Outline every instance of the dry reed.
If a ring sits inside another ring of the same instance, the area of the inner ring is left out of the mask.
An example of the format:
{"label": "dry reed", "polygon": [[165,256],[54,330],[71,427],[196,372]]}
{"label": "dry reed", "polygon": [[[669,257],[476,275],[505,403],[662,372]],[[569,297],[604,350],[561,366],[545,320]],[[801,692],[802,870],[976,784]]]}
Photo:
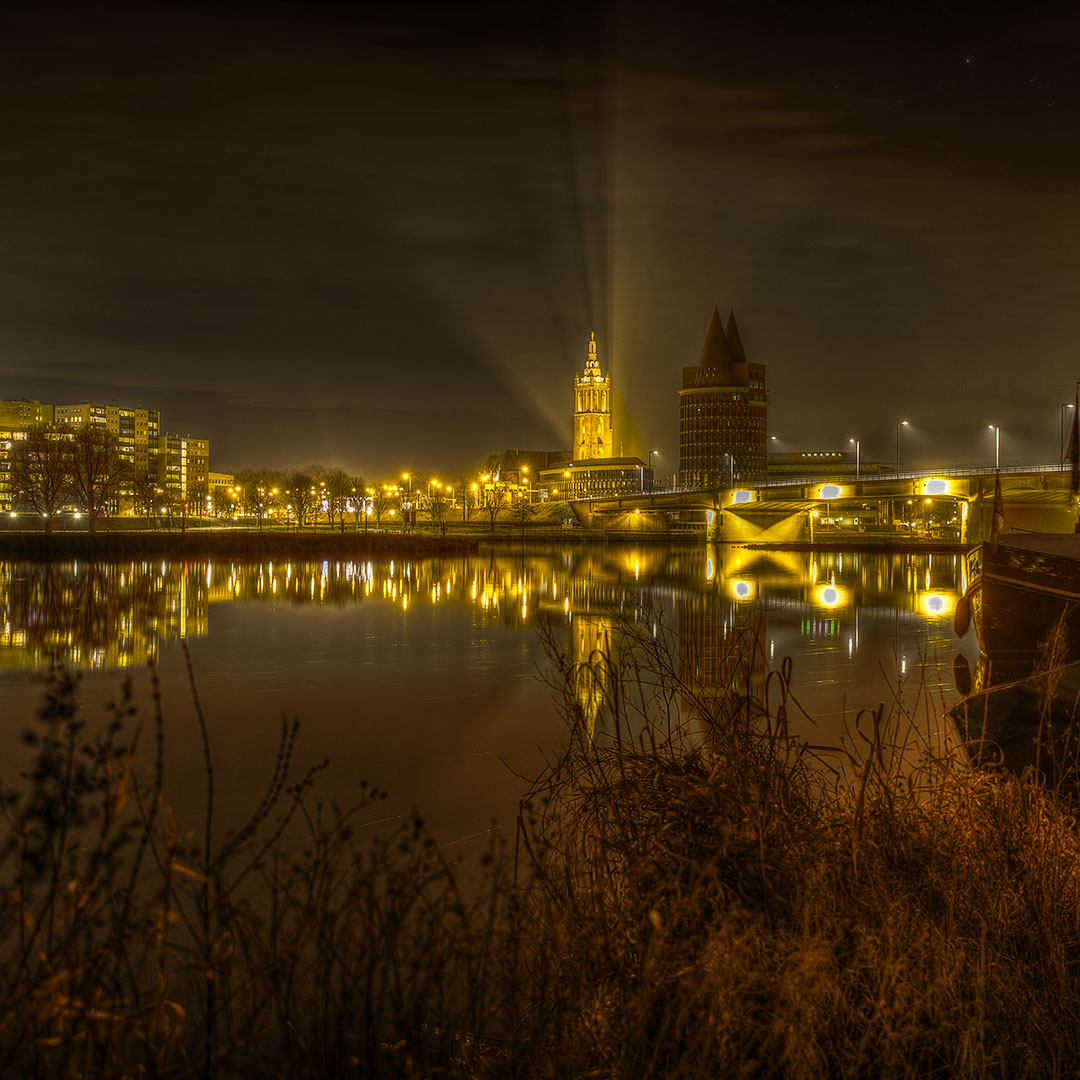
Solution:
{"label": "dry reed", "polygon": [[[856,718],[866,738],[838,772],[790,732],[791,670],[765,671],[752,629],[735,634],[711,657],[698,656],[648,617],[619,626],[619,653],[573,664],[549,633],[553,684],[569,727],[568,744],[524,798],[511,853],[495,844],[474,867],[450,862],[419,818],[379,840],[362,839],[355,826],[383,795],[372,790],[348,813],[312,805],[313,769],[291,780],[298,728],[285,723],[266,795],[243,828],[221,839],[214,828],[212,734],[192,693],[206,754],[207,806],[198,847],[189,845],[160,797],[167,762],[161,701],[142,719],[125,695],[112,706],[105,732],[91,735],[79,719],[77,679],[57,670],[31,739],[35,759],[17,792],[5,789],[0,997],[0,1075],[9,1076],[821,1077],[1072,1076],[1080,1069],[1080,841],[1068,798],[1025,776],[978,768],[926,745],[913,756],[905,697]],[[144,763],[139,742],[154,739]]]}

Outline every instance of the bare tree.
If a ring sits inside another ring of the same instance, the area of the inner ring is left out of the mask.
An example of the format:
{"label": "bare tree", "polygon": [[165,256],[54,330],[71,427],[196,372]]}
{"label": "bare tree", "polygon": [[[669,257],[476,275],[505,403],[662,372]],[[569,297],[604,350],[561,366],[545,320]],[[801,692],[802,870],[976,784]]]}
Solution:
{"label": "bare tree", "polygon": [[393,502],[393,498],[385,485],[381,486],[376,486],[371,493],[371,506],[375,519],[377,529],[381,528],[381,521],[383,516],[391,507]]}
{"label": "bare tree", "polygon": [[199,478],[188,485],[189,504],[192,511],[196,516],[205,517],[207,513],[209,497],[209,483],[207,478]]}
{"label": "bare tree", "polygon": [[216,485],[211,490],[211,497],[212,509],[214,516],[220,518],[225,516],[230,512],[232,505],[232,498],[229,489],[220,485]]}
{"label": "bare tree", "polygon": [[445,516],[450,503],[447,490],[441,486],[437,486],[429,493],[428,502],[429,517],[433,527],[438,527],[445,536]]}
{"label": "bare tree", "polygon": [[148,519],[152,514],[159,495],[156,478],[148,473],[137,473],[132,477],[129,485],[134,509]]}
{"label": "bare tree", "polygon": [[359,531],[360,520],[362,515],[364,520],[364,528],[367,532],[368,518],[366,511],[366,502],[369,492],[362,477],[358,475],[350,479],[351,497],[350,503],[354,517],[355,530]]}
{"label": "bare tree", "polygon": [[71,440],[71,488],[74,499],[87,516],[91,533],[95,531],[98,518],[107,514],[116,501],[127,478],[127,463],[120,457],[118,442],[115,435],[102,428],[86,424],[76,430]]}
{"label": "bare tree", "polygon": [[345,528],[345,515],[353,494],[353,481],[342,469],[332,469],[324,476],[326,503],[328,522],[332,528],[333,516],[338,518],[341,533]]}
{"label": "bare tree", "polygon": [[299,528],[303,527],[308,517],[315,509],[316,503],[313,478],[309,472],[294,472],[289,476],[285,493],[291,505]]}
{"label": "bare tree", "polygon": [[70,496],[71,472],[71,432],[49,424],[31,428],[23,439],[13,439],[11,483],[13,505],[16,509],[36,512],[43,517],[46,531],[51,533],[55,515]]}
{"label": "bare tree", "polygon": [[504,488],[498,485],[493,485],[484,491],[484,508],[489,513],[491,527],[494,532],[496,519],[499,513],[506,505],[506,492]]}
{"label": "bare tree", "polygon": [[514,517],[519,521],[521,528],[522,540],[525,536],[526,524],[531,514],[531,506],[525,494],[521,493],[516,498],[513,505]]}

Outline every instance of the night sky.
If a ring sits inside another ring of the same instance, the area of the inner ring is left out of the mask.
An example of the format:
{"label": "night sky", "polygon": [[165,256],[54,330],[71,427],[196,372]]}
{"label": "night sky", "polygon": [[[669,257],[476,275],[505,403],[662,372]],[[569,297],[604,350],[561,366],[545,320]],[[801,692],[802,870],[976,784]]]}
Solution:
{"label": "night sky", "polygon": [[992,423],[1000,423],[1002,463],[1052,461],[1058,454],[1060,409],[1080,376],[1080,17],[1067,6],[911,5],[714,4],[707,16],[688,6],[635,3],[497,6],[302,4],[4,4],[0,26],[0,396],[160,407],[168,429],[210,437],[213,469],[334,463],[373,478],[400,470],[458,472],[505,448],[569,447],[573,374],[583,366],[590,329],[636,428],[623,431],[625,453],[657,447],[661,476],[677,467],[680,367],[697,362],[714,304],[735,310],[749,358],[768,366],[771,429],[783,449],[837,449],[859,435],[864,459],[893,459],[896,420],[906,418],[905,461],[993,463]]}

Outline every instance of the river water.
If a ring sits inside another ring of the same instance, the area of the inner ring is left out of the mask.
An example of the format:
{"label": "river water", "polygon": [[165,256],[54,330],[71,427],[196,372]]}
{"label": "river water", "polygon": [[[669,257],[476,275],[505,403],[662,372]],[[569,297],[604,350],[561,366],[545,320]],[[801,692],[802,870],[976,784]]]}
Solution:
{"label": "river water", "polygon": [[[760,643],[760,671],[792,658],[792,690],[808,716],[796,719],[799,733],[817,745],[838,746],[855,737],[857,710],[923,693],[923,725],[932,733],[945,709],[960,699],[952,678],[957,654],[973,665],[979,652],[972,632],[959,641],[952,631],[952,612],[965,584],[960,555],[771,552],[699,545],[582,545],[490,549],[471,556],[382,562],[238,563],[216,561],[89,564],[0,563],[0,701],[7,719],[9,746],[0,782],[13,784],[25,755],[17,735],[31,723],[51,657],[82,669],[84,712],[92,724],[128,677],[141,707],[151,703],[149,660],[160,676],[169,751],[165,795],[183,821],[196,819],[204,787],[202,754],[182,646],[186,642],[213,748],[218,808],[225,827],[238,824],[256,803],[273,766],[282,717],[302,719],[296,765],[331,760],[317,788],[322,799],[348,805],[358,796],[362,779],[391,791],[380,818],[391,821],[416,804],[446,844],[473,843],[494,821],[511,822],[521,790],[564,741],[565,729],[544,676],[551,671],[538,628],[542,621],[581,671],[600,651],[618,653],[628,626],[661,624],[677,636],[680,674],[703,685],[724,678],[722,657],[733,636],[751,625]],[[578,688],[586,713],[597,704]]]}

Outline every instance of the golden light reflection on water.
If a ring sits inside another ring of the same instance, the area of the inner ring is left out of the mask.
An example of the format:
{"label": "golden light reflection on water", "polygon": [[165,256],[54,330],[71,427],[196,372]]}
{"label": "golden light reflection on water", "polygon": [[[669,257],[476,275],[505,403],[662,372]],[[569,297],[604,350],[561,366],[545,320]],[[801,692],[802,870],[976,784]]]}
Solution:
{"label": "golden light reflection on water", "polygon": [[418,609],[454,605],[468,609],[478,626],[533,627],[543,618],[559,627],[575,664],[579,705],[591,727],[608,690],[608,675],[599,658],[620,655],[620,625],[662,613],[679,634],[682,669],[696,685],[731,688],[733,678],[745,680],[754,673],[733,673],[730,661],[738,638],[752,622],[765,651],[760,665],[775,662],[772,627],[784,627],[806,639],[844,638],[849,659],[860,649],[860,621],[883,611],[903,613],[927,626],[946,624],[956,604],[964,561],[958,557],[781,552],[717,546],[672,547],[651,545],[636,547],[597,546],[528,551],[499,550],[469,556],[401,561],[232,563],[227,561],[34,564],[0,562],[0,667],[41,669],[54,659],[89,668],[128,667],[156,659],[165,641],[207,636],[215,604],[264,603],[281,607],[380,604],[394,607],[407,619]]}

